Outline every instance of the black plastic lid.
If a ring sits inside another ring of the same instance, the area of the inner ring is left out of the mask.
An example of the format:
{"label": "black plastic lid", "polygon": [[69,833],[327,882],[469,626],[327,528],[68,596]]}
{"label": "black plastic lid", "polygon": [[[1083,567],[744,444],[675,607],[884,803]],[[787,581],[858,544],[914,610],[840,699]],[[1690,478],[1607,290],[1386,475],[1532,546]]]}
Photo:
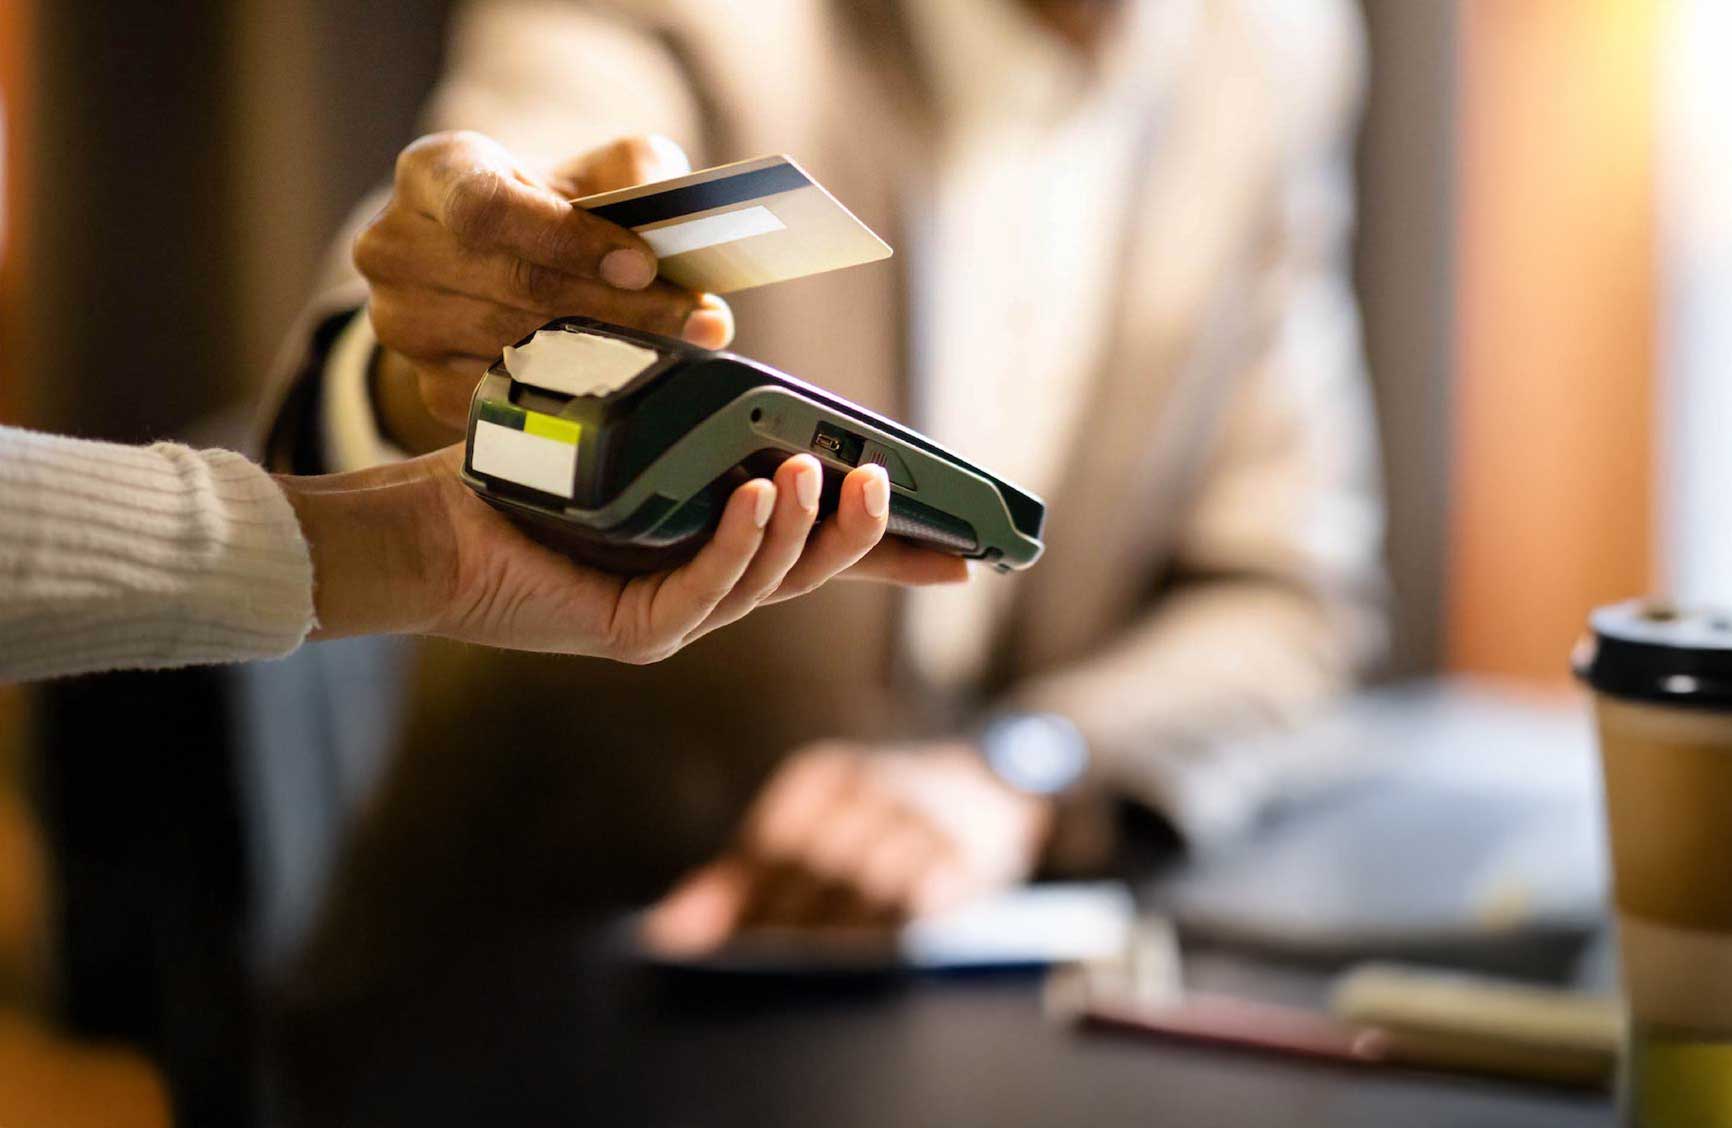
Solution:
{"label": "black plastic lid", "polygon": [[1614,697],[1679,706],[1718,709],[1732,708],[1732,612],[1709,609],[1681,609],[1663,602],[1640,600],[1598,608],[1590,618],[1590,633],[1578,645],[1572,661],[1576,675],[1595,690]]}

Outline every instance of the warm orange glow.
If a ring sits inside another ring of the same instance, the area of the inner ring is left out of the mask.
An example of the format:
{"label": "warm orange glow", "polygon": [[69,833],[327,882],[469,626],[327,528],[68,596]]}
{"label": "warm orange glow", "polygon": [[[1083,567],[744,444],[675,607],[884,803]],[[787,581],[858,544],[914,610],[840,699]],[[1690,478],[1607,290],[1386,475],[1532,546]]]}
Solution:
{"label": "warm orange glow", "polygon": [[1591,605],[1648,590],[1653,580],[1653,450],[1656,279],[1654,163],[1656,7],[1643,0],[1475,0],[1465,6],[1462,70],[1459,365],[1448,653],[1453,668],[1548,682],[1566,679],[1567,655]]}
{"label": "warm orange glow", "polygon": [[[0,422],[28,421],[28,383],[24,375],[30,358],[25,330],[30,321],[22,297],[25,257],[30,253],[28,224],[24,222],[31,172],[32,138],[28,128],[33,119],[32,83],[29,71],[34,24],[29,0],[0,0],[0,97],[6,115],[4,229],[0,236]],[[25,738],[24,694],[15,687],[0,686],[0,789],[6,788],[6,769],[21,762]]]}
{"label": "warm orange glow", "polygon": [[33,81],[30,71],[34,26],[32,4],[27,0],[0,0],[0,102],[5,103],[5,168],[4,231],[0,243],[0,419],[11,421],[26,418],[28,384],[22,372],[29,355],[24,333],[28,321],[23,301],[23,274],[30,251],[27,209],[32,172],[33,138],[30,128],[34,118]]}
{"label": "warm orange glow", "polygon": [[116,1046],[93,1046],[66,1040],[16,1015],[0,1012],[0,1123],[51,1125],[67,1128],[170,1128],[172,1116],[167,1088],[154,1066],[139,1052]]}

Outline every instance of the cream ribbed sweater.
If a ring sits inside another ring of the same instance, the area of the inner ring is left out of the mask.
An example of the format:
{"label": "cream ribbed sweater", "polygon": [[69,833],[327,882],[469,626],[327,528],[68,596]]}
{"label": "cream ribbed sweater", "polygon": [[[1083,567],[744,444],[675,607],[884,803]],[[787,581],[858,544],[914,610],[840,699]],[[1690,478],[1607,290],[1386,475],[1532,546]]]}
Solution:
{"label": "cream ribbed sweater", "polygon": [[283,493],[262,470],[236,454],[164,443],[136,448],[0,427],[0,682],[111,669],[165,667],[281,656],[297,648],[314,624],[311,558],[293,511]]}

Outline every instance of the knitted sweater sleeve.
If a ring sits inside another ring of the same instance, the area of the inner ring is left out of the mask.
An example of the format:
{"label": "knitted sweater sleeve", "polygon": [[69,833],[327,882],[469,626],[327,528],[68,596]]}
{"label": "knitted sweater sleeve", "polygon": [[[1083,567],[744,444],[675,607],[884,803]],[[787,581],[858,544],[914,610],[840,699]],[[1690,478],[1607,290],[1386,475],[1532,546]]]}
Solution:
{"label": "knitted sweater sleeve", "polygon": [[161,443],[146,448],[108,444],[0,427],[0,682],[123,668],[157,668],[282,656],[297,648],[314,625],[310,552],[288,501],[266,473],[237,454]]}

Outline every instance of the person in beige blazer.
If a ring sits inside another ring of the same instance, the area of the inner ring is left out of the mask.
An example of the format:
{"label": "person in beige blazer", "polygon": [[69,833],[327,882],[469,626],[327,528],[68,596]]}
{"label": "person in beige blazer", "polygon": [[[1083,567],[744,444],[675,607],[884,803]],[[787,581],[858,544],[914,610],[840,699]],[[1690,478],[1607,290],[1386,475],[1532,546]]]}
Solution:
{"label": "person in beige blazer", "polygon": [[[917,594],[843,585],[772,609],[649,670],[428,646],[420,654],[400,754],[359,826],[324,920],[325,950],[352,969],[363,956],[334,937],[404,935],[407,924],[653,899],[676,883],[651,919],[665,944],[703,947],[745,923],[897,919],[1029,876],[1039,865],[1098,862],[1112,846],[1110,810],[1129,800],[1205,847],[1238,830],[1309,766],[1270,755],[1256,737],[1301,720],[1347,688],[1381,644],[1381,514],[1372,422],[1349,272],[1351,150],[1363,69],[1361,31],[1349,0],[476,0],[458,14],[445,77],[390,193],[361,206],[311,307],[271,406],[270,457],[280,469],[339,469],[447,441],[486,358],[548,316],[589,313],[735,348],[919,427],[1048,499],[1047,555],[1030,573]],[[775,151],[791,154],[898,250],[893,260],[717,299],[655,282],[634,238],[560,204],[567,196]]]}

